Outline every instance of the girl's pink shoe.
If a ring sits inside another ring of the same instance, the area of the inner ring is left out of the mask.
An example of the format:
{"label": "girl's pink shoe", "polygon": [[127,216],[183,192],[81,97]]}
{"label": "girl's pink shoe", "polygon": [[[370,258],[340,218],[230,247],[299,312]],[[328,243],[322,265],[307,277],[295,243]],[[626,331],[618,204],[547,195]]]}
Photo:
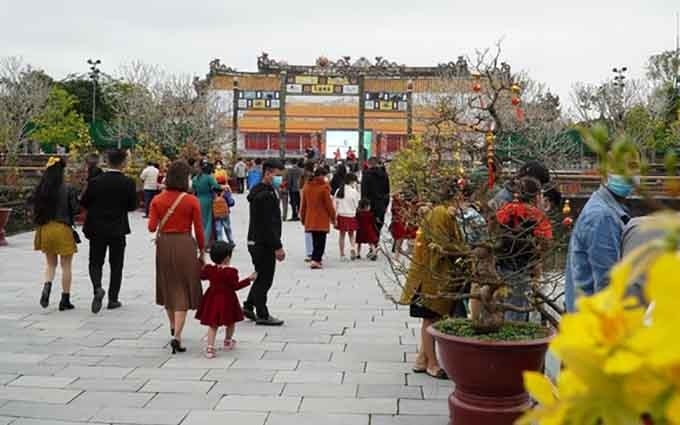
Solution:
{"label": "girl's pink shoe", "polygon": [[230,339],[225,339],[224,342],[224,351],[230,351],[234,349],[236,345],[236,340]]}
{"label": "girl's pink shoe", "polygon": [[210,345],[208,345],[205,350],[205,354],[206,358],[211,359],[215,358],[216,356],[216,352],[214,347]]}

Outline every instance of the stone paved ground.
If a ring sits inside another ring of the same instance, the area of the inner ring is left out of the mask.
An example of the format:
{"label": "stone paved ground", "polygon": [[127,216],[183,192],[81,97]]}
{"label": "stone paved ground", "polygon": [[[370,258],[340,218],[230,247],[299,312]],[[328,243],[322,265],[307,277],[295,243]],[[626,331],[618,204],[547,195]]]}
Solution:
{"label": "stone paved ground", "polygon": [[[299,223],[284,223],[284,241],[290,257],[279,268],[271,296],[271,311],[287,320],[283,328],[262,328],[245,322],[237,327],[238,349],[209,361],[202,356],[204,329],[194,320],[189,321],[185,336],[188,353],[172,356],[168,350],[169,334],[163,311],[154,304],[153,246],[139,214],[134,214],[134,233],[128,240],[127,261],[121,298],[125,308],[114,312],[90,313],[91,289],[87,274],[87,244],[81,245],[75,264],[73,292],[74,311],[58,312],[59,284],[55,282],[50,308],[42,310],[38,303],[43,271],[42,255],[32,251],[32,233],[10,238],[11,247],[0,249],[0,425],[66,425],[80,423],[167,425],[206,425],[232,423],[242,425],[308,425],[369,425],[446,424],[448,384],[409,372],[416,348],[416,321],[409,318],[406,311],[387,300],[375,278],[386,270],[385,263],[360,262],[342,265],[337,259],[337,239],[334,234],[329,241],[327,269],[313,272],[303,266],[303,234]],[[241,242],[235,254],[235,263],[244,274],[252,271],[244,244],[247,219],[244,199],[239,196],[234,214],[236,238]]]}

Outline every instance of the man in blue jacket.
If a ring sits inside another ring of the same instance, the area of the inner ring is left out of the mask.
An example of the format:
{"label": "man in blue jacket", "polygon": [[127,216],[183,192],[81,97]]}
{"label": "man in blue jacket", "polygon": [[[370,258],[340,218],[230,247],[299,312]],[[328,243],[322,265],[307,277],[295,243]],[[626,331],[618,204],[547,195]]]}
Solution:
{"label": "man in blue jacket", "polygon": [[610,270],[621,259],[622,232],[624,227],[630,219],[630,214],[623,201],[633,193],[636,177],[628,177],[616,174],[610,174],[606,183],[593,193],[581,212],[575,224],[570,240],[567,258],[565,286],[565,299],[567,311],[571,312],[575,311],[576,297],[581,294],[591,295],[600,291],[608,284]]}

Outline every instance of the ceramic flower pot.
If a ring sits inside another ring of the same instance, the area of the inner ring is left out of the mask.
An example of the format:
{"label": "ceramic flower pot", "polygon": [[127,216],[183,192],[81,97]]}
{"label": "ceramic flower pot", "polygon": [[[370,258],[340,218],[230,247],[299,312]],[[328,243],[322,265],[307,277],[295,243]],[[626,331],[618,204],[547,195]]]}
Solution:
{"label": "ceramic flower pot", "polygon": [[7,225],[12,209],[8,208],[0,208],[0,246],[7,246],[8,244],[5,238],[5,226]]}
{"label": "ceramic flower pot", "polygon": [[544,367],[545,356],[552,336],[536,340],[503,342],[483,341],[444,334],[431,327],[427,330],[436,340],[437,352],[441,365],[455,384],[455,389],[449,398],[450,425],[510,425],[532,406],[530,397],[523,387],[523,371],[541,371]]}

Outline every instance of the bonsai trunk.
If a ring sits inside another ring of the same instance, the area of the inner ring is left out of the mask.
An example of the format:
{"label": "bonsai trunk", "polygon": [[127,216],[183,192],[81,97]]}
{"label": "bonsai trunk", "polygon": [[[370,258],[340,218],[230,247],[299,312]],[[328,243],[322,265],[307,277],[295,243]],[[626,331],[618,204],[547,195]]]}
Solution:
{"label": "bonsai trunk", "polygon": [[501,309],[494,308],[494,303],[498,303],[500,297],[497,289],[495,290],[489,285],[480,286],[473,283],[471,290],[471,294],[474,298],[470,301],[471,318],[472,326],[475,331],[481,334],[489,333],[497,331],[504,325],[504,313]]}

